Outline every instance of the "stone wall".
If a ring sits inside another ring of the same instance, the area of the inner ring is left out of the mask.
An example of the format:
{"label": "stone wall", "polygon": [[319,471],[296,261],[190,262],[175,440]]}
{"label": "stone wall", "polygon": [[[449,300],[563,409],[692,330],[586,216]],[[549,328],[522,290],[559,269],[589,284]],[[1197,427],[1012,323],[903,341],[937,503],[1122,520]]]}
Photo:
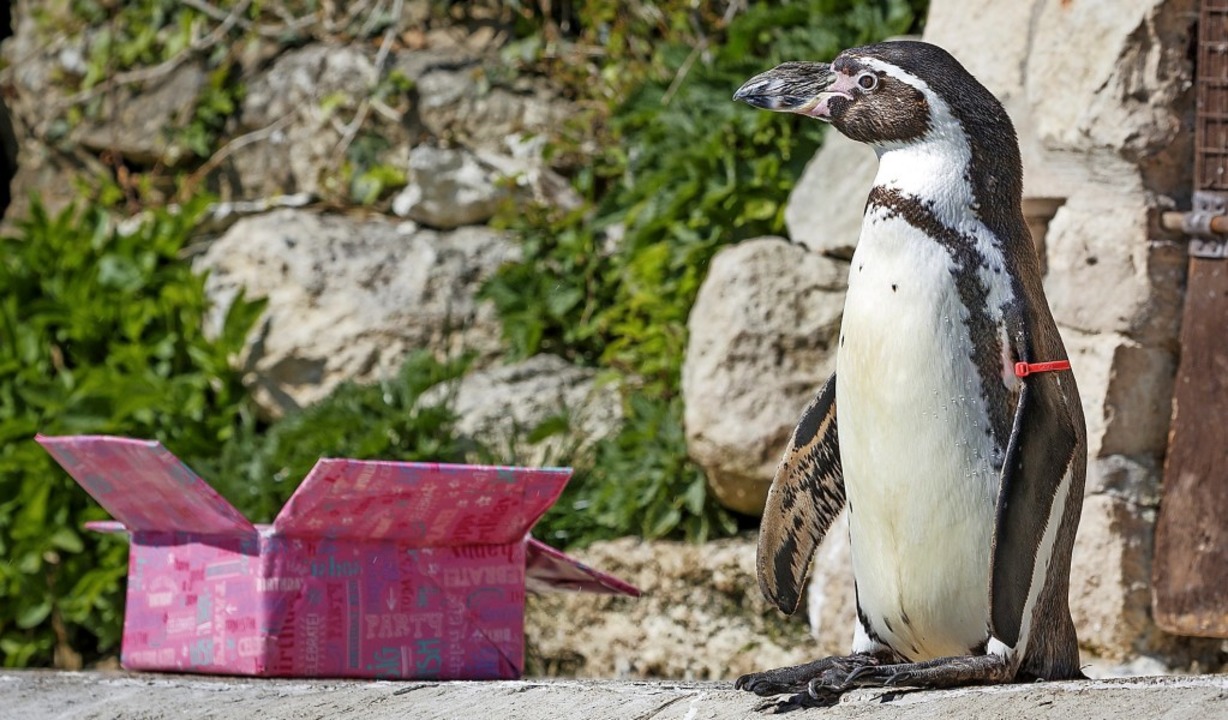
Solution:
{"label": "stone wall", "polygon": [[[215,328],[238,293],[269,301],[240,358],[248,387],[265,415],[272,418],[317,402],[345,380],[370,381],[393,376],[408,354],[425,348],[444,358],[472,354],[476,371],[492,366],[503,348],[494,306],[476,299],[477,289],[518,250],[507,234],[488,225],[500,202],[521,197],[569,209],[579,201],[571,187],[541,156],[550,128],[576,110],[549,78],[507,72],[498,54],[510,35],[496,3],[475,4],[465,12],[470,24],[429,22],[426,1],[395,2],[402,16],[388,19],[403,32],[394,43],[360,40],[341,27],[350,16],[336,8],[298,19],[295,31],[269,26],[246,34],[234,52],[238,65],[226,82],[245,90],[223,129],[224,142],[191,178],[220,197],[195,249],[194,266],[207,277]],[[186,50],[172,61],[122,74],[73,96],[64,89],[85,72],[86,59],[106,37],[107,27],[87,27],[70,43],[62,33],[78,26],[64,3],[42,7],[28,0],[15,4],[15,35],[3,44],[6,83],[21,153],[11,218],[24,216],[31,193],[52,213],[72,202],[81,181],[178,165],[188,151],[178,135],[210,83],[202,58]],[[587,420],[577,425],[583,437],[552,439],[570,446],[615,429],[620,411],[617,393],[597,390],[592,372],[560,370],[557,358],[539,358],[507,369],[503,392],[517,398],[518,411],[490,419],[491,408],[461,407],[463,427],[480,425],[498,438],[525,436],[543,418],[571,410]],[[364,198],[360,170],[346,169],[356,142],[370,144],[369,162],[403,174],[407,184],[391,197]],[[229,22],[226,10],[194,29],[198,40]],[[523,457],[557,456],[557,449],[516,447]],[[538,396],[532,409],[523,404],[526,382]],[[73,122],[66,111],[86,102]],[[158,201],[156,186],[142,201]]]}
{"label": "stone wall", "polygon": [[[1152,539],[1167,437],[1186,259],[1184,247],[1156,229],[1160,210],[1188,206],[1192,165],[1192,68],[1189,51],[1198,5],[1192,0],[1125,0],[1113,3],[1043,0],[1004,3],[933,0],[924,37],[948,49],[1004,102],[1019,131],[1025,166],[1025,210],[1046,269],[1045,289],[1071,356],[1087,419],[1090,445],[1087,492],[1072,572],[1071,602],[1082,645],[1089,657],[1119,661],[1142,654],[1176,665],[1215,666],[1221,643],[1168,637],[1151,623],[1149,591]],[[830,370],[832,350],[822,343],[827,331],[812,336],[807,355],[725,352],[714,360],[709,335],[729,325],[727,303],[749,308],[781,302],[777,283],[804,292],[841,272],[831,266],[850,258],[876,159],[868,149],[831,132],[791,197],[786,215],[792,240],[823,257],[823,261],[777,251],[774,264],[736,275],[717,273],[725,262],[747,262],[748,247],[729,249],[717,260],[691,317],[692,345],[688,350],[687,369],[713,368],[687,377],[688,431],[694,454],[714,478],[747,473],[747,459],[781,452],[781,436]],[[845,537],[837,529],[818,552],[810,599],[812,630],[825,650],[848,646],[854,611]],[[752,324],[741,347],[774,348],[798,344],[793,316],[785,311]],[[716,400],[740,411],[702,416],[691,407]],[[733,434],[738,440],[723,447],[735,460],[710,447],[710,438]],[[765,458],[753,480],[760,492],[771,471]],[[826,286],[821,307],[840,304],[840,292]],[[753,276],[778,279],[751,287],[715,283],[745,282]]]}

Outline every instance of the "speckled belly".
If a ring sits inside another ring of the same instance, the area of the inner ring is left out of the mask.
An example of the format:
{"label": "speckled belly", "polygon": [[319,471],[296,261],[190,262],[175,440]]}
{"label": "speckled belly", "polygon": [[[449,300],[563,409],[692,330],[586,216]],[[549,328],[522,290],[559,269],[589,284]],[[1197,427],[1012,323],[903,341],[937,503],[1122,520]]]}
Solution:
{"label": "speckled belly", "polygon": [[850,536],[859,604],[874,635],[910,660],[966,654],[987,639],[990,557],[998,479],[992,460],[995,449],[960,301],[948,252],[902,220],[888,219],[866,228],[853,259],[837,361],[838,430],[850,515]]}

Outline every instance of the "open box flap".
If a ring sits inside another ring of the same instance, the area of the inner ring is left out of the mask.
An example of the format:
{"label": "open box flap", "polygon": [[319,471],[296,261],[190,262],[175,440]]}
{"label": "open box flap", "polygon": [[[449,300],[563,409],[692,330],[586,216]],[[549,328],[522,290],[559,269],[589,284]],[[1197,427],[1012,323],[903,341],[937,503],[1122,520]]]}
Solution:
{"label": "open box flap", "polygon": [[571,475],[570,469],[548,468],[541,469],[321,458],[273,522],[273,532],[284,535],[403,542],[421,547],[518,543],[557,498]]}
{"label": "open box flap", "polygon": [[642,594],[639,589],[616,577],[590,567],[575,558],[530,537],[526,549],[526,590],[539,594],[561,591],[581,591],[602,594],[614,594],[638,597]]}
{"label": "open box flap", "polygon": [[193,532],[208,535],[246,535],[257,532],[250,522],[180,460],[163,447],[159,442],[107,436],[65,436],[53,437],[38,435],[35,439],[102,507],[132,532],[159,531]]}

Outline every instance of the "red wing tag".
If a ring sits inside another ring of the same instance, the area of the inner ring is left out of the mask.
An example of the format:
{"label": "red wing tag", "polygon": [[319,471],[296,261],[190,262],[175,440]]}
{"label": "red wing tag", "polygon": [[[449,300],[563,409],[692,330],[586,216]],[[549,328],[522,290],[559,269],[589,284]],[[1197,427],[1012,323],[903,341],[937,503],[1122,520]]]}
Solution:
{"label": "red wing tag", "polygon": [[1042,362],[1035,363],[1019,362],[1015,364],[1014,369],[1017,377],[1023,378],[1035,373],[1044,372],[1070,370],[1071,367],[1069,362],[1065,360],[1060,361]]}

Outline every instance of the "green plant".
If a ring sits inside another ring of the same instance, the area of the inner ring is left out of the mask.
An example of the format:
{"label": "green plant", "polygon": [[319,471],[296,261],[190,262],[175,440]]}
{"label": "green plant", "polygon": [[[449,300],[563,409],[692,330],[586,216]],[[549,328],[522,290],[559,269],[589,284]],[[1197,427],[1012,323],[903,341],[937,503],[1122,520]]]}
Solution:
{"label": "green plant", "polygon": [[[586,363],[613,367],[641,378],[652,395],[674,395],[686,339],[685,322],[711,257],[722,245],[783,231],[783,205],[796,180],[821,141],[822,125],[805,119],[754,112],[731,101],[732,90],[752,75],[786,59],[834,56],[841,49],[916,28],[923,3],[906,0],[803,0],[755,4],[724,26],[722,17],[696,10],[713,25],[700,34],[700,47],[667,42],[649,54],[647,50],[612,51],[610,62],[652,72],[612,108],[599,157],[575,178],[577,188],[590,199],[587,208],[564,214],[543,210],[509,212],[504,221],[522,238],[523,260],[505,267],[483,290],[499,309],[510,350],[522,357],[547,349]],[[604,249],[611,228],[618,230],[612,249]]]}
{"label": "green plant", "polygon": [[540,352],[554,353],[590,367],[600,365],[609,337],[605,313],[614,303],[617,293],[614,258],[602,249],[603,235],[586,208],[567,212],[540,205],[530,205],[501,212],[500,222],[516,234],[521,246],[523,259],[503,266],[480,290],[481,297],[491,300],[499,311],[504,339],[513,358],[526,358]]}
{"label": "green plant", "polygon": [[206,338],[202,330],[208,305],[201,280],[179,256],[205,203],[200,200],[177,213],[159,211],[129,234],[120,234],[101,209],[69,210],[51,218],[36,203],[29,218],[18,223],[18,236],[0,239],[0,558],[0,649],[6,666],[80,663],[112,648],[119,638],[126,551],[123,540],[81,533],[82,522],[107,516],[32,440],[33,434],[108,433],[159,439],[186,459],[210,455],[239,428],[253,423],[250,403],[230,362],[262,306],[239,299],[229,309],[217,338]]}
{"label": "green plant", "polygon": [[[618,437],[599,443],[592,466],[582,470],[542,526],[553,541],[566,545],[625,533],[700,538],[734,531],[735,521],[709,498],[702,471],[687,458],[678,385],[687,336],[686,321],[710,260],[722,246],[752,237],[782,233],[784,201],[822,139],[822,125],[805,119],[755,112],[730,101],[733,90],[749,77],[787,59],[830,58],[842,49],[916,29],[926,4],[918,0],[804,0],[757,3],[731,19],[719,3],[633,2],[630,12],[617,12],[609,0],[567,2],[580,44],[604,34],[606,53],[579,65],[603,77],[618,77],[617,84],[577,81],[572,87],[583,102],[610,102],[608,114],[595,123],[586,116],[588,132],[596,128],[602,149],[589,164],[575,163],[574,187],[588,200],[584,207],[568,212],[518,206],[500,217],[522,243],[522,260],[505,266],[481,291],[498,307],[507,344],[514,357],[550,351],[582,364],[611,368],[629,378],[628,423]],[[552,151],[555,158],[576,156],[574,127],[565,125]],[[546,50],[550,37],[536,45],[550,68],[560,64]],[[528,34],[512,52],[522,54],[535,35]],[[525,3],[522,15],[544,21]]]}
{"label": "green plant", "polygon": [[245,92],[245,87],[238,81],[237,72],[232,62],[228,60],[210,72],[196,99],[195,108],[187,124],[173,130],[175,144],[179,145],[193,153],[199,159],[207,159],[218,146],[227,124],[237,111]]}
{"label": "green plant", "polygon": [[320,457],[341,457],[388,460],[465,462],[474,448],[458,439],[453,429],[454,417],[445,405],[419,404],[422,393],[435,385],[458,378],[469,364],[465,358],[440,363],[426,350],[411,354],[396,376],[376,383],[364,384],[349,382],[339,385],[324,400],[279,420],[262,433],[246,427],[210,458],[198,460],[198,472],[251,519],[258,522],[270,522]]}
{"label": "green plant", "polygon": [[709,499],[704,473],[688,460],[681,420],[682,406],[680,398],[667,400],[633,392],[628,400],[626,423],[618,433],[597,443],[590,458],[576,468],[576,472],[560,498],[534,529],[534,535],[561,547],[583,546],[597,540],[633,535],[649,538],[676,537],[699,541],[736,532],[736,519]]}

